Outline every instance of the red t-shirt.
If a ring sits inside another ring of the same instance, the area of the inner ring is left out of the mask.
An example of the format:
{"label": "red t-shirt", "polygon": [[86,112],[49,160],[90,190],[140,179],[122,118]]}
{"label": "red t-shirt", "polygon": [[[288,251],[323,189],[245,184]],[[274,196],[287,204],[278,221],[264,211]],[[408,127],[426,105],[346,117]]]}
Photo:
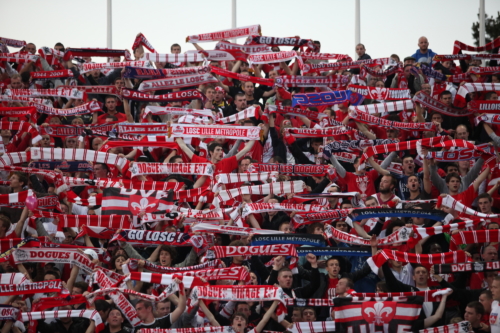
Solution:
{"label": "red t-shirt", "polygon": [[477,195],[476,196],[476,191],[473,186],[469,186],[466,190],[456,195],[452,195],[453,198],[464,205],[468,207],[471,207],[473,202]]}
{"label": "red t-shirt", "polygon": [[[127,117],[125,114],[118,112],[113,115],[118,119],[119,122],[125,122],[127,121]],[[97,123],[99,124],[103,124],[106,122],[106,118],[108,115],[106,112],[105,114],[98,116]]]}
{"label": "red t-shirt", "polygon": [[364,176],[358,175],[350,172],[346,172],[346,177],[345,175],[344,181],[347,185],[347,192],[359,192],[364,201],[367,197],[372,195],[376,193],[375,185],[374,184],[379,175],[376,170],[370,170],[372,171],[366,172]]}
{"label": "red t-shirt", "polygon": [[[231,157],[222,159],[222,160],[215,164],[214,163],[215,169],[214,176],[219,174],[222,173],[231,173],[234,169],[238,168],[238,160],[236,159],[236,155]],[[210,161],[205,158],[197,156],[198,155],[193,155],[191,162],[192,163],[211,163]]]}
{"label": "red t-shirt", "polygon": [[328,278],[328,286],[323,296],[323,299],[332,299],[336,294],[336,286],[338,283],[339,279],[337,277],[336,279]]}

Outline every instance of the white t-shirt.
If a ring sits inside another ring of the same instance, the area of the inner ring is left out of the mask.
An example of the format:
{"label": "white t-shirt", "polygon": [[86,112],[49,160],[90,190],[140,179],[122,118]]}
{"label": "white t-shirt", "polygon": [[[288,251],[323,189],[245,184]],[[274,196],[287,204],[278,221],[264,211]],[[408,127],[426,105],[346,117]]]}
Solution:
{"label": "white t-shirt", "polygon": [[498,301],[493,301],[492,305],[491,306],[491,311],[489,319],[489,321],[491,329],[491,333],[500,333],[500,319],[499,321],[500,306]]}

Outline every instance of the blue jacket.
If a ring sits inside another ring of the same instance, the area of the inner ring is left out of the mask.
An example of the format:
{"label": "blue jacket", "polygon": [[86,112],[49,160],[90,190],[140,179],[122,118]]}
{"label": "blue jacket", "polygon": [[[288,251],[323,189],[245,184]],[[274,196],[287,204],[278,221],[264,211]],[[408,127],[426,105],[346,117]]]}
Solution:
{"label": "blue jacket", "polygon": [[426,53],[422,54],[420,51],[420,49],[417,49],[415,53],[411,56],[416,59],[417,62],[426,62],[431,65],[432,59],[436,54],[430,49],[428,49]]}

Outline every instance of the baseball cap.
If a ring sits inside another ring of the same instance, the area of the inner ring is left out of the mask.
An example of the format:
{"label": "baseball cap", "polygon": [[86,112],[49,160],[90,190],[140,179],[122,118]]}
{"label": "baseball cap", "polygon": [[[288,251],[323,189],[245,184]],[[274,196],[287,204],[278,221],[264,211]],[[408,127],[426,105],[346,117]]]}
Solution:
{"label": "baseball cap", "polygon": [[83,253],[90,256],[93,259],[91,260],[98,259],[98,255],[97,254],[94,250],[90,249],[85,249]]}

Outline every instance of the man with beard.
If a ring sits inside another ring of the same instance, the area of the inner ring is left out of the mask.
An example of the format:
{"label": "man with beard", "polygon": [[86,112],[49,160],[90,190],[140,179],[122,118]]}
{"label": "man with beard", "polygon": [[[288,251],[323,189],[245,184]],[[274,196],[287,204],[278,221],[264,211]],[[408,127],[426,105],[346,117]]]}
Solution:
{"label": "man with beard", "polygon": [[430,194],[432,185],[429,179],[423,179],[423,189],[421,189],[420,180],[417,175],[412,175],[407,178],[407,182],[406,187],[408,190],[409,195],[404,198],[406,200],[427,200],[431,198]]}

